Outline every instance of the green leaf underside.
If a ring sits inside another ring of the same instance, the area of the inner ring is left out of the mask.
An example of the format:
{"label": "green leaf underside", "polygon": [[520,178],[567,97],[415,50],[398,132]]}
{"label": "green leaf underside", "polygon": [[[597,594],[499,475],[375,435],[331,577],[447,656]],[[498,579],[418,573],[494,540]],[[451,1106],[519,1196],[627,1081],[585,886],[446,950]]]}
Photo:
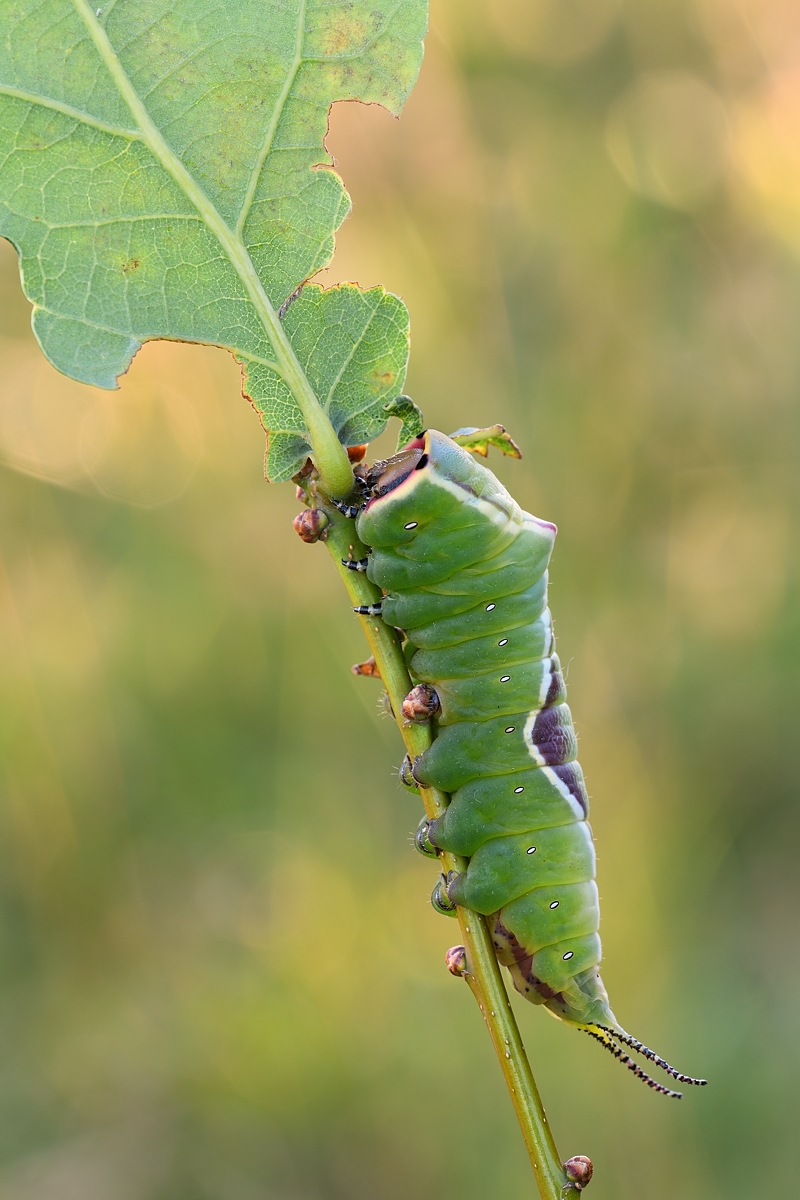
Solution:
{"label": "green leaf underside", "polygon": [[[287,478],[308,451],[307,424],[297,403],[296,357],[301,360],[342,438],[381,431],[377,415],[389,392],[402,386],[408,339],[403,305],[380,290],[307,288],[279,322],[276,311],[298,286],[331,260],[335,232],[349,209],[349,199],[324,150],[329,107],[336,100],[359,99],[398,112],[418,73],[427,0],[108,0],[99,11],[82,0],[0,0],[0,233],[17,246],[37,337],[51,363],[74,379],[112,388],[145,339],[170,338],[226,346],[244,366],[247,393],[270,431],[270,478]],[[326,345],[335,361],[323,366]]]}
{"label": "green leaf underside", "polygon": [[424,433],[425,426],[423,415],[419,408],[409,396],[399,395],[384,406],[388,415],[398,418],[401,422],[401,427],[398,434],[397,452],[409,442]]}
{"label": "green leaf underside", "polygon": [[451,436],[454,441],[468,451],[484,457],[488,456],[489,447],[493,446],[500,450],[502,454],[519,459],[522,455],[520,448],[503,426],[498,424],[486,428],[466,427],[455,431]]}
{"label": "green leaf underside", "polygon": [[[402,385],[407,364],[409,341],[408,312],[400,299],[378,287],[365,291],[351,284],[325,290],[313,284],[306,286],[287,311],[283,322],[302,367],[344,445],[360,445],[378,436],[386,426],[388,415],[386,404]],[[286,479],[298,471],[310,452],[299,411],[284,381],[273,368],[245,360],[244,388],[268,433],[266,472],[269,479]]]}

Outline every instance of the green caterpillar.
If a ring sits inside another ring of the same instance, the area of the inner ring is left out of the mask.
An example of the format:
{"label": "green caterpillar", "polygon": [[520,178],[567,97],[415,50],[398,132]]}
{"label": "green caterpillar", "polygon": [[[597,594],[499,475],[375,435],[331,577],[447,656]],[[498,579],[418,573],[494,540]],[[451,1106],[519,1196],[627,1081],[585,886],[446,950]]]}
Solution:
{"label": "green caterpillar", "polygon": [[439,909],[462,905],[487,916],[499,961],[509,968],[517,991],[565,1021],[594,1036],[650,1086],[667,1095],[681,1095],[654,1082],[621,1048],[634,1048],[683,1083],[705,1083],[681,1074],[623,1030],[613,1015],[598,969],[601,958],[594,847],[588,817],[588,801],[547,602],[547,569],[556,533],[555,526],[523,512],[495,476],[450,438],[431,429],[409,443],[405,449],[362,474],[366,505],[340,507],[357,521],[358,536],[372,549],[368,559],[345,564],[362,571],[385,592],[382,602],[355,610],[381,616],[405,634],[414,688],[403,709],[411,719],[433,719],[437,725],[433,745],[412,764],[413,782],[442,789],[453,797],[444,815],[422,827],[422,843],[469,858],[467,869],[439,888]]}

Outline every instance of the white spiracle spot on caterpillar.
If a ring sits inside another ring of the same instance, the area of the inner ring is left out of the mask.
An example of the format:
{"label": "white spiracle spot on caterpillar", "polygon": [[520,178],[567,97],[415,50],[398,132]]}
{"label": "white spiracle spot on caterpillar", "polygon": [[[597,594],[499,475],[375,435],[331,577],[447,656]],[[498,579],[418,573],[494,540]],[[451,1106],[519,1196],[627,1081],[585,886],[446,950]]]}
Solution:
{"label": "white spiracle spot on caterpillar", "polygon": [[508,644],[508,638],[504,638],[499,641],[498,644],[499,647],[502,647]]}
{"label": "white spiracle spot on caterpillar", "polygon": [[574,955],[574,951],[567,951],[562,957],[564,961],[570,960]]}
{"label": "white spiracle spot on caterpillar", "polygon": [[533,854],[536,850],[536,846],[532,846],[527,849],[526,853],[529,855]]}
{"label": "white spiracle spot on caterpillar", "polygon": [[509,674],[504,676],[500,677],[499,682],[504,683],[510,681],[511,678]]}
{"label": "white spiracle spot on caterpillar", "polygon": [[494,610],[496,608],[496,604],[494,602],[487,604],[485,610],[486,612],[490,612]]}
{"label": "white spiracle spot on caterpillar", "polygon": [[418,522],[413,521],[404,525],[404,530],[412,530],[418,527]]}

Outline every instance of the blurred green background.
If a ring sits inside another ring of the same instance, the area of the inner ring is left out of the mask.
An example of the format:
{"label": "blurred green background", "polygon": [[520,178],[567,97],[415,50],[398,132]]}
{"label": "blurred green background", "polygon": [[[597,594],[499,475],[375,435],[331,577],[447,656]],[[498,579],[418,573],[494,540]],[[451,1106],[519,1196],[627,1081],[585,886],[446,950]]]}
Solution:
{"label": "blurred green background", "polygon": [[[525,449],[524,461],[493,464],[525,506],[560,525],[550,591],[593,807],[603,908],[604,974],[619,1019],[684,1069],[710,1076],[712,1086],[675,1104],[647,1092],[595,1045],[521,1001],[516,1006],[561,1152],[593,1157],[592,1200],[751,1199],[796,1176],[798,956],[798,382],[800,378],[800,14],[792,0],[435,0],[423,76],[400,123],[376,107],[337,106],[328,143],[355,201],[324,282],[383,283],[406,298],[414,321],[410,389],[434,427],[505,422]],[[377,708],[378,685],[348,674],[364,647],[325,552],[295,538],[293,487],[269,488],[260,477],[263,437],[224,352],[167,343],[145,346],[118,393],[97,392],[56,376],[34,345],[10,247],[2,243],[0,360],[2,891],[0,1018],[0,1200],[381,1200],[534,1196],[534,1184],[486,1034],[467,989],[447,974],[442,956],[458,932],[428,906],[435,870],[409,846],[419,807],[395,780],[400,739]]]}

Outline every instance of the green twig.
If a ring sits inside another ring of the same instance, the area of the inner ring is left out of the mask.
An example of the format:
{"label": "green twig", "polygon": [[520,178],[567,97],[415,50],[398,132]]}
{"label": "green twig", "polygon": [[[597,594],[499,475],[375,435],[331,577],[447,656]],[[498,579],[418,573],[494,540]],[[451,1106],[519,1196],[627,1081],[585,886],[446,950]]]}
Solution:
{"label": "green twig", "polygon": [[[457,912],[466,953],[465,976],[486,1021],[522,1131],[542,1200],[559,1200],[572,1193],[550,1129],[507,994],[484,916],[460,907]],[[362,627],[384,684],[405,745],[412,761],[431,744],[431,733],[428,725],[404,724],[401,703],[412,687],[397,633],[377,617],[359,617]],[[369,605],[380,599],[380,590],[361,573],[353,572],[342,565],[343,558],[364,559],[368,550],[356,536],[355,525],[317,495],[314,500],[330,520],[324,537],[353,605]],[[420,788],[428,818],[441,816],[450,799],[436,788]],[[441,854],[443,871],[462,871],[467,863],[457,855]]]}

